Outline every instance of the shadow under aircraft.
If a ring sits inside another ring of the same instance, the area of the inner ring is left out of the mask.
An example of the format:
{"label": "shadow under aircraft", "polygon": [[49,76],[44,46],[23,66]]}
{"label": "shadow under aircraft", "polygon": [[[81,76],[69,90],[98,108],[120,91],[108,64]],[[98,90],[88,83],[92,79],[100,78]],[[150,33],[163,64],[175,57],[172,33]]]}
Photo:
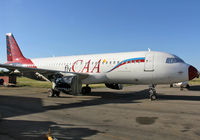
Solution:
{"label": "shadow under aircraft", "polygon": [[[86,137],[88,137],[102,132],[98,132],[100,131],[89,129],[91,128],[86,128],[69,124],[58,124],[54,122],[48,121],[34,121],[16,120],[5,120],[1,122],[0,123],[1,128],[0,131],[0,138],[4,136],[4,137],[8,137],[13,139],[28,140],[34,140],[34,139],[38,140],[42,140],[46,139],[44,135],[48,132],[48,128],[50,128],[52,133],[50,134],[60,140],[67,140],[65,139],[74,140],[82,140]],[[9,126],[9,130],[8,128]]]}

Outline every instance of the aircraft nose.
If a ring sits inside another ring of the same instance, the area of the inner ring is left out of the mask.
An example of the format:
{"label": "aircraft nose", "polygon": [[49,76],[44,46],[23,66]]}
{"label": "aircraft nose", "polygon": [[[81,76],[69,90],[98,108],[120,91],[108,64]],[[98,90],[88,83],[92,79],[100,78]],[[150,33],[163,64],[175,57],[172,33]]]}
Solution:
{"label": "aircraft nose", "polygon": [[191,80],[197,77],[198,77],[198,71],[195,67],[191,66],[189,66],[188,70],[189,80]]}

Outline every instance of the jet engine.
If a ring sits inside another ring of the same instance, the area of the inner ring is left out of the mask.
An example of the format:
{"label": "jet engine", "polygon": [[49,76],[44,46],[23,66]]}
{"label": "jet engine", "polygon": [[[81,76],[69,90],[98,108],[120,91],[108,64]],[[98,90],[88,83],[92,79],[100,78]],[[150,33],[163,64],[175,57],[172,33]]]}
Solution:
{"label": "jet engine", "polygon": [[119,90],[122,90],[123,89],[123,85],[121,84],[110,84],[106,83],[105,86],[108,88]]}
{"label": "jet engine", "polygon": [[61,77],[56,79],[55,84],[55,88],[61,91],[66,93],[70,91],[71,91],[73,78],[75,77],[72,76],[68,76],[64,77]]}

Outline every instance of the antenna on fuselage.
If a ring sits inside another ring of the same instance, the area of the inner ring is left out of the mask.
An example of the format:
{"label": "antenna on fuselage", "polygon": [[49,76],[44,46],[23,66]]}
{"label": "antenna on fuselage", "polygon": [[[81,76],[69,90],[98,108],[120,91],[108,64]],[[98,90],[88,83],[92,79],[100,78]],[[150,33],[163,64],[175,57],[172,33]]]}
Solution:
{"label": "antenna on fuselage", "polygon": [[148,47],[148,51],[151,52],[151,49],[149,48]]}

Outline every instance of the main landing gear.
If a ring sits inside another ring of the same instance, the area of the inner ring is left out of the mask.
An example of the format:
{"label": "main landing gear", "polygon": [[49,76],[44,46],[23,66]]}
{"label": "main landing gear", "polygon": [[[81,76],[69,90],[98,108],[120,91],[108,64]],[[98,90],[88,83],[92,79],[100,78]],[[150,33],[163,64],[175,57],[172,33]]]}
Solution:
{"label": "main landing gear", "polygon": [[[49,89],[48,92],[49,93],[48,97],[60,97],[60,91],[59,90],[54,87],[54,84],[53,85],[54,88]],[[79,92],[83,95],[86,95],[91,93],[91,87],[90,89],[89,85],[85,85],[87,86],[80,88],[81,92]],[[78,95],[77,92],[72,92],[72,95]],[[75,93],[77,94],[74,94]]]}
{"label": "main landing gear", "polygon": [[91,89],[88,84],[84,87],[82,87],[81,92],[83,95],[90,94],[91,93]]}
{"label": "main landing gear", "polygon": [[149,96],[151,101],[158,99],[155,88],[155,85],[150,85],[149,88]]}
{"label": "main landing gear", "polygon": [[47,96],[50,97],[56,97],[54,96],[59,97],[60,97],[60,91],[58,90],[56,90],[55,86],[56,88],[56,86],[55,82],[52,82],[52,88],[48,90],[49,95]]}

